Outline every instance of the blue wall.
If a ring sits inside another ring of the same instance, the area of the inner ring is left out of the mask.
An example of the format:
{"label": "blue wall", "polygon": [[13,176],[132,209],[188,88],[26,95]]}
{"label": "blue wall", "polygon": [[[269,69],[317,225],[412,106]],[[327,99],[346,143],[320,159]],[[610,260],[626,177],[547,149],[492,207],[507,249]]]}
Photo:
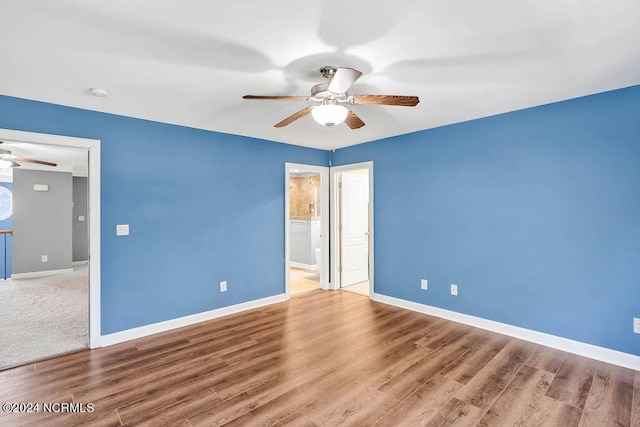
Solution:
{"label": "blue wall", "polygon": [[[364,144],[340,150],[333,154],[333,165],[374,160],[375,196],[376,292],[639,355],[640,335],[632,334],[632,318],[640,316],[640,87],[634,87]],[[21,130],[100,139],[102,160],[102,330],[104,334],[282,293],[284,289],[284,161],[327,165],[327,152],[0,96],[0,127]],[[131,236],[116,238],[115,224],[130,223]],[[459,297],[449,296],[449,283],[459,284]],[[218,293],[218,281],[229,281],[229,292]],[[429,291],[420,291],[420,278],[429,278]]]}
{"label": "blue wall", "polygon": [[[19,130],[97,139],[101,139],[101,287],[102,333],[106,334],[257,299],[284,293],[284,162],[293,162],[318,165],[328,165],[328,152],[241,137],[14,98],[0,96],[0,127]],[[116,224],[130,224],[130,237],[115,237]],[[219,293],[219,283],[228,280],[228,292]]]}
{"label": "blue wall", "polygon": [[[350,147],[333,153],[333,165],[374,160],[375,292],[472,315],[634,354],[640,356],[640,336],[632,332],[632,317],[640,317],[640,86],[624,89]],[[449,284],[459,284],[459,297],[450,296]],[[420,278],[429,279],[429,291],[420,291]]]}

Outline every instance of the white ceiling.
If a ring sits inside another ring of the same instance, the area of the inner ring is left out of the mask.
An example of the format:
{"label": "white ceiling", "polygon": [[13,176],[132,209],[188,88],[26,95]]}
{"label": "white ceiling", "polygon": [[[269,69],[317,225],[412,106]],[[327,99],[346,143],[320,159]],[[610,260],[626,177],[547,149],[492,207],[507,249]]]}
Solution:
{"label": "white ceiling", "polygon": [[[18,1],[0,0],[0,93],[8,95],[199,128],[324,149],[331,149],[600,92],[640,84],[640,0],[444,0],[348,1],[240,0],[224,2],[205,0],[160,1],[156,0],[24,0]],[[309,115],[280,130],[272,126],[312,102],[242,100],[244,94],[308,95],[311,86],[323,80],[317,70],[324,65],[352,67],[365,72],[349,94],[417,95],[421,101],[417,107],[358,105],[352,107],[367,125],[356,131],[344,125],[328,128],[316,124]],[[90,87],[106,88],[111,96],[99,99],[87,93]]]}
{"label": "white ceiling", "polygon": [[[88,150],[79,148],[69,147],[64,147],[6,140],[2,140],[2,144],[0,144],[0,149],[8,150],[14,155],[36,160],[52,162],[56,164],[56,167],[20,160],[15,160],[19,164],[20,169],[38,170],[56,172],[71,172],[73,176],[88,177]],[[12,168],[4,168],[0,170],[0,180],[12,176]]]}

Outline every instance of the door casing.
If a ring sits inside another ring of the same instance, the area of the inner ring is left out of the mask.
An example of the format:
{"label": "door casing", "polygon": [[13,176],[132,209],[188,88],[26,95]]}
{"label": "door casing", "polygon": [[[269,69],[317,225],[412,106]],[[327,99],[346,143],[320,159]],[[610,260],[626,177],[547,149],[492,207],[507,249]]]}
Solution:
{"label": "door casing", "polygon": [[339,215],[340,215],[338,203],[339,192],[338,183],[338,174],[344,172],[366,169],[368,170],[369,184],[369,204],[368,208],[369,232],[368,245],[369,261],[369,296],[372,297],[374,293],[374,228],[374,178],[373,161],[337,166],[330,167],[330,180],[331,184],[330,193],[330,229],[331,251],[330,257],[331,267],[331,277],[330,288],[336,290],[340,289],[341,285],[340,278],[340,262],[341,258],[339,232]]}

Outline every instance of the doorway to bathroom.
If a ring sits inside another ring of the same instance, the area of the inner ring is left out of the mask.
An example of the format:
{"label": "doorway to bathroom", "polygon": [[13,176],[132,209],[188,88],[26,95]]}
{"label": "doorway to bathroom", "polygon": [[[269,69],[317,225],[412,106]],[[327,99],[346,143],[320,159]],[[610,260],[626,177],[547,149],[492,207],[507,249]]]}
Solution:
{"label": "doorway to bathroom", "polygon": [[285,247],[286,293],[287,297],[315,289],[328,289],[329,269],[328,255],[329,243],[329,183],[328,174],[329,168],[309,165],[285,163]]}

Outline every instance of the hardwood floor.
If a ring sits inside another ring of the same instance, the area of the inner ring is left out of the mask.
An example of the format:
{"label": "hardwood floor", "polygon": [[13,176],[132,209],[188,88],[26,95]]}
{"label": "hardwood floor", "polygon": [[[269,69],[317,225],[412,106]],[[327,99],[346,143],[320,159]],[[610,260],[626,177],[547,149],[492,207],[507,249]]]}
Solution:
{"label": "hardwood floor", "polygon": [[[508,426],[523,425],[564,426],[640,426],[640,373],[433,317],[374,302],[363,296],[348,292],[319,290],[303,293],[285,302],[101,349],[77,353],[0,372],[0,402],[40,402],[39,413],[0,413],[0,425],[109,426],[125,425],[230,426],[324,425],[385,426]],[[79,410],[93,404],[93,413],[43,412],[42,402],[74,402]]]}

